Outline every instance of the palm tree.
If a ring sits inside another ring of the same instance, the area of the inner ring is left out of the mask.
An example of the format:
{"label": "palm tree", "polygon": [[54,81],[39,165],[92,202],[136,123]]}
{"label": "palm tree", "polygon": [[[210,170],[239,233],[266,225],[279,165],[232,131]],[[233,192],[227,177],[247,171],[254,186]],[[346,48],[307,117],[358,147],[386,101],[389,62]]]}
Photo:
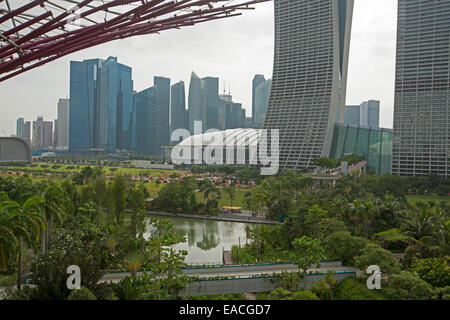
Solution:
{"label": "palm tree", "polygon": [[50,247],[50,237],[53,227],[55,223],[61,223],[69,205],[69,199],[67,193],[62,189],[58,186],[48,186],[45,191],[43,197],[44,200],[43,205],[45,216],[46,224],[48,225],[48,229],[42,233],[41,242],[41,249],[44,254]]}
{"label": "palm tree", "polygon": [[422,207],[409,212],[405,217],[403,223],[403,228],[406,232],[406,234],[412,236],[417,240],[421,240],[431,238],[435,235],[436,218],[435,209],[430,208],[427,206]]}
{"label": "palm tree", "polygon": [[18,250],[18,268],[17,287],[20,291],[21,285],[22,261],[22,251],[24,242],[29,246],[33,244],[33,242],[38,240],[41,231],[46,229],[46,225],[42,210],[43,198],[35,195],[27,199],[22,205],[15,201],[4,201],[2,208],[2,213],[9,215],[9,227],[11,232],[19,245]]}
{"label": "palm tree", "polygon": [[234,186],[230,186],[225,188],[225,191],[228,195],[230,199],[230,204],[231,208],[233,206],[233,202],[235,197],[236,188]]}
{"label": "palm tree", "polygon": [[2,203],[0,203],[0,270],[6,269],[8,261],[9,261],[11,256],[14,251],[15,247],[18,245],[18,241],[15,235],[12,231],[12,226],[11,215],[8,211],[3,210]]}

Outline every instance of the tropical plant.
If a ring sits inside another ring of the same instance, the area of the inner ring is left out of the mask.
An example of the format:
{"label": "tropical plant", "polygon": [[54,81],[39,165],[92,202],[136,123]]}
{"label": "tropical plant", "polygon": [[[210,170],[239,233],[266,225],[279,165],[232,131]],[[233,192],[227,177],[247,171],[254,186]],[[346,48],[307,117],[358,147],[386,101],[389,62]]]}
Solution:
{"label": "tropical plant", "polygon": [[6,228],[9,228],[10,232],[18,245],[17,264],[17,287],[20,291],[22,278],[22,252],[24,243],[29,246],[34,245],[39,238],[41,231],[47,228],[43,214],[42,209],[43,198],[39,196],[33,196],[29,198],[22,204],[15,201],[9,201],[3,202],[2,209],[2,213],[6,212],[7,218]]}

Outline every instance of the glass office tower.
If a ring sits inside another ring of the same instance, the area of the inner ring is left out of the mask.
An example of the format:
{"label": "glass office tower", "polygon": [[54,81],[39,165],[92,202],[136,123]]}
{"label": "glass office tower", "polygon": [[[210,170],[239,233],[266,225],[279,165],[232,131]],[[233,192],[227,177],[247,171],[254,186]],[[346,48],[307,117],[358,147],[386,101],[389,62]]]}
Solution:
{"label": "glass office tower", "polygon": [[194,134],[194,121],[202,121],[203,125],[205,125],[207,121],[206,114],[206,108],[204,108],[203,100],[203,96],[204,84],[203,82],[195,72],[192,72],[190,81],[188,98],[189,128],[188,128],[191,134]]}
{"label": "glass office tower", "polygon": [[187,129],[186,116],[186,106],[185,89],[185,85],[183,81],[181,81],[171,86],[171,91],[170,114],[170,136],[174,130],[181,129]]}
{"label": "glass office tower", "polygon": [[150,88],[134,94],[133,115],[133,120],[131,141],[132,149],[139,154],[151,155],[155,154],[156,146],[156,118],[157,102],[155,88]]}
{"label": "glass office tower", "polygon": [[85,151],[94,147],[95,143],[94,137],[95,131],[98,127],[95,123],[94,119],[98,106],[98,94],[97,90],[98,83],[99,71],[104,61],[100,59],[93,59],[82,61],[70,61],[70,88],[69,131],[69,152]]}
{"label": "glass office tower", "polygon": [[169,144],[170,137],[169,130],[170,99],[170,91],[171,87],[169,78],[155,76],[154,79],[154,86],[156,97],[157,102],[156,119],[156,135],[155,139],[156,147],[155,154],[161,154],[161,147]]}
{"label": "glass office tower", "polygon": [[345,109],[344,123],[349,125],[358,126],[360,123],[360,105],[347,105]]}
{"label": "glass office tower", "polygon": [[264,128],[269,129],[279,129],[280,139],[280,169],[302,170],[313,167],[312,160],[317,157],[329,155],[333,136],[335,122],[343,122],[346,92],[348,58],[354,0],[275,0],[275,52],[272,90]]}
{"label": "glass office tower", "polygon": [[255,104],[254,111],[253,122],[256,128],[263,128],[269,102],[271,89],[272,85],[272,78],[263,82],[255,89],[254,98],[254,106]]}
{"label": "glass office tower", "polygon": [[218,116],[219,100],[219,79],[212,77],[206,77],[202,79],[204,86],[204,100],[203,100],[206,105],[207,120],[206,127],[204,127],[205,130],[212,129],[218,129],[219,125],[218,122],[219,114]]}
{"label": "glass office tower", "polygon": [[118,63],[116,57],[109,57],[103,64],[101,69],[99,83],[100,87],[99,92],[100,96],[100,100],[98,112],[98,143],[99,147],[113,153],[117,150],[129,149],[130,145],[130,134],[131,116],[133,104],[133,92],[132,69],[122,64]]}
{"label": "glass office tower", "polygon": [[252,81],[252,119],[253,123],[256,123],[257,119],[256,112],[256,89],[262,84],[266,81],[265,76],[263,75],[258,74],[256,75],[255,75]]}
{"label": "glass office tower", "polygon": [[450,28],[450,1],[398,0],[398,9],[397,59],[394,114],[393,161],[393,174],[405,176],[418,176],[436,174],[448,177],[450,173]]}

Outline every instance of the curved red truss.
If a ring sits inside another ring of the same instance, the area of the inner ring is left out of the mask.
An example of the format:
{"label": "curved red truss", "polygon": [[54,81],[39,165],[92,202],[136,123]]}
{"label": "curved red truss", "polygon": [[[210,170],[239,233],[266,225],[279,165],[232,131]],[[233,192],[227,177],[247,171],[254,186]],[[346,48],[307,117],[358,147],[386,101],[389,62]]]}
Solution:
{"label": "curved red truss", "polygon": [[170,29],[176,29],[208,21],[241,15],[242,10],[253,9],[252,5],[270,0],[136,0],[36,0],[32,1],[18,0],[0,0],[0,82],[64,56],[77,51],[111,41],[139,35],[153,34]]}

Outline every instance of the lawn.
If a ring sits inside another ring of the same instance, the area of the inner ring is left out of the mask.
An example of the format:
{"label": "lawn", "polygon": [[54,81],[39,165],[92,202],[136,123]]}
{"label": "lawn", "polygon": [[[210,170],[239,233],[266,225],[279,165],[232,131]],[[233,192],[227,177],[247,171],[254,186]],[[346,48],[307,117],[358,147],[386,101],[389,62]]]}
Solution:
{"label": "lawn", "polygon": [[[233,206],[236,207],[240,207],[244,209],[244,210],[247,209],[245,202],[245,195],[247,192],[251,192],[252,189],[248,188],[236,188],[235,197],[233,201]],[[219,201],[219,207],[228,206],[232,205],[231,204],[230,199],[227,193],[221,187],[221,197]],[[203,193],[204,192],[198,192],[195,194],[198,202],[204,202]]]}
{"label": "lawn", "polygon": [[[73,173],[78,172],[88,165],[80,165],[60,164],[56,164],[54,169],[53,164],[34,164],[32,165],[20,166],[16,166],[0,167],[0,169],[5,171],[9,170],[20,171],[52,171],[66,173]],[[104,166],[103,170],[105,174],[114,174],[119,173],[131,175],[136,176],[143,172],[149,176],[160,177],[167,177],[174,174],[179,174],[183,171],[175,170],[151,169],[132,168],[116,167],[112,167]]]}
{"label": "lawn", "polygon": [[425,195],[405,195],[406,198],[408,202],[412,205],[414,205],[419,201],[426,203],[429,201],[433,201],[438,204],[439,203],[442,201],[449,202],[450,202],[450,198],[449,196],[445,196]]}

